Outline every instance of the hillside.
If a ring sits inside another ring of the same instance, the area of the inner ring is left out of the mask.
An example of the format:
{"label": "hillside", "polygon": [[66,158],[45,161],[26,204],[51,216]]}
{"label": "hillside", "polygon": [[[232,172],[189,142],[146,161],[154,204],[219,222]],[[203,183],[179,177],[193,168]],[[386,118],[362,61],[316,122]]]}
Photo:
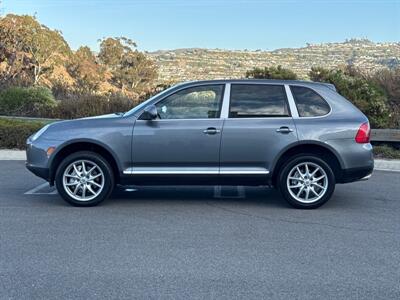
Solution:
{"label": "hillside", "polygon": [[233,78],[242,78],[246,71],[254,67],[274,66],[279,65],[293,70],[302,78],[306,79],[308,71],[314,66],[320,66],[328,68],[332,68],[351,63],[366,73],[374,72],[382,68],[388,68],[400,65],[400,42],[386,43],[376,43],[363,39],[353,39],[340,43],[329,43],[313,45],[309,44],[302,48],[288,48],[271,51],[246,51],[194,48],[152,52],[148,54],[155,62],[159,69],[159,82],[166,82],[171,81],[175,82],[191,80]]}

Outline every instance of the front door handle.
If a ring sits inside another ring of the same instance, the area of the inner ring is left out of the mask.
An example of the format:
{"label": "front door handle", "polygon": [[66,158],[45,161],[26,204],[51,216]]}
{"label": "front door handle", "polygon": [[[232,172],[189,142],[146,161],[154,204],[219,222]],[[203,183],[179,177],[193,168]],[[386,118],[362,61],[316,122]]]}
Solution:
{"label": "front door handle", "polygon": [[283,126],[276,130],[276,132],[277,132],[285,134],[292,132],[293,132],[293,129],[290,128],[286,126]]}
{"label": "front door handle", "polygon": [[214,128],[216,127],[210,127],[203,131],[204,134],[213,135],[221,132],[219,131],[221,130]]}

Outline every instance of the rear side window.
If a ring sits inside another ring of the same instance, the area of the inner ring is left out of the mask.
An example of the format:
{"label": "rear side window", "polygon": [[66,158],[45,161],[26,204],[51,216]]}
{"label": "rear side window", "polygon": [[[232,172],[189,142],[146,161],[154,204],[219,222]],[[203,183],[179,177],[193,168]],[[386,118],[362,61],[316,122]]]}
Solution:
{"label": "rear side window", "polygon": [[233,84],[231,88],[230,105],[229,118],[249,118],[272,117],[285,117],[289,116],[289,112],[284,87],[283,85],[244,84]]}
{"label": "rear side window", "polygon": [[297,108],[300,117],[311,117],[324,116],[330,112],[330,107],[328,103],[318,94],[312,90],[308,88],[299,86],[290,86]]}

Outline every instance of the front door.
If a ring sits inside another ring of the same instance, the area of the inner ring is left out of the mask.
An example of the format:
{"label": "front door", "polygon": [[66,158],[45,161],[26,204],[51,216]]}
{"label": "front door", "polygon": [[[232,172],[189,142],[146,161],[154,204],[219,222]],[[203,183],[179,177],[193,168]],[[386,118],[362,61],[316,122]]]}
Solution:
{"label": "front door", "polygon": [[128,174],[138,175],[218,175],[219,167],[219,155],[222,127],[223,123],[220,116],[224,87],[223,83],[215,85],[203,85],[182,89],[156,103],[158,118],[154,120],[144,120],[138,119],[135,124],[133,132],[133,142],[132,153],[133,165]]}
{"label": "front door", "polygon": [[224,124],[223,133],[221,144],[221,164],[220,173],[226,177],[230,175],[247,175],[264,179],[268,176],[272,162],[286,146],[297,141],[296,127],[291,116],[287,99],[284,85],[262,84],[232,84],[230,91],[230,101],[229,112]]}

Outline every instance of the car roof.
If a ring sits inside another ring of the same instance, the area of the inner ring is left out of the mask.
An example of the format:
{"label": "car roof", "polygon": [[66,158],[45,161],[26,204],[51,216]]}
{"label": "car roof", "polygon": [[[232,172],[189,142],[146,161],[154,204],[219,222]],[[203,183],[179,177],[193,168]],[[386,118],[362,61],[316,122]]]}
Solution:
{"label": "car roof", "polygon": [[207,80],[189,81],[180,83],[179,86],[186,85],[190,85],[190,86],[198,84],[221,84],[230,83],[243,84],[250,83],[281,84],[287,84],[307,86],[322,87],[327,87],[335,91],[337,90],[334,85],[329,83],[315,82],[311,81],[299,80],[288,80],[266,79],[218,79],[216,80]]}

